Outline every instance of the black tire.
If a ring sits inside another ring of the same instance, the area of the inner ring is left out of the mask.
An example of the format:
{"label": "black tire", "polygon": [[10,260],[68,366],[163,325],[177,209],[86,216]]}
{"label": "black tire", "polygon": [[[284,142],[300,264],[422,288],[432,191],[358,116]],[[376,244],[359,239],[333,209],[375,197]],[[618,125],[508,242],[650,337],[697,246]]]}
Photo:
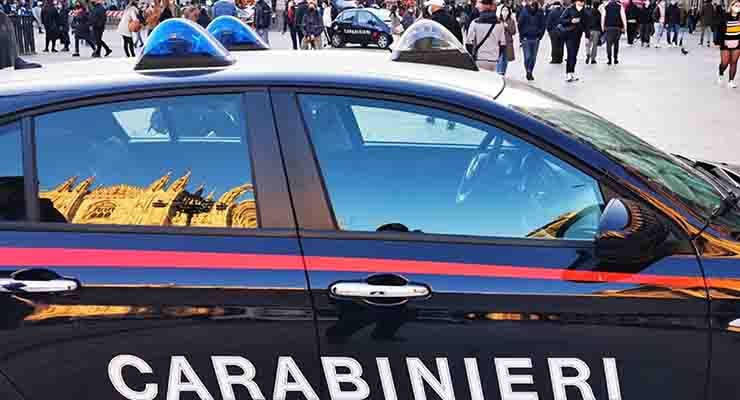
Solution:
{"label": "black tire", "polygon": [[341,33],[334,33],[334,35],[332,35],[331,42],[332,47],[339,48],[344,47],[346,43]]}
{"label": "black tire", "polygon": [[388,49],[391,43],[391,39],[388,35],[384,34],[381,34],[378,38],[377,42],[376,43],[380,49]]}
{"label": "black tire", "polygon": [[367,42],[362,42],[361,45],[361,47],[365,48],[368,47],[369,43]]}

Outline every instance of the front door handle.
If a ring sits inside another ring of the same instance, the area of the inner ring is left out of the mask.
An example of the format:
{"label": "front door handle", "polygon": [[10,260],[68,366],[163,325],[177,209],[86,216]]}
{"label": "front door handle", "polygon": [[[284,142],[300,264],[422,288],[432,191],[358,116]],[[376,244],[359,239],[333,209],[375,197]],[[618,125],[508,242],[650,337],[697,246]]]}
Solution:
{"label": "front door handle", "polygon": [[8,278],[0,278],[0,293],[12,293],[16,294],[29,293],[48,293],[46,294],[72,292],[78,290],[81,286],[80,282],[76,279],[64,277],[50,270],[37,268],[25,269],[13,272]]}
{"label": "front door handle", "polygon": [[402,299],[423,298],[430,295],[430,291],[427,286],[414,284],[407,284],[402,286],[384,285],[375,285],[363,282],[338,282],[330,286],[330,293],[337,297],[350,298],[371,299]]}

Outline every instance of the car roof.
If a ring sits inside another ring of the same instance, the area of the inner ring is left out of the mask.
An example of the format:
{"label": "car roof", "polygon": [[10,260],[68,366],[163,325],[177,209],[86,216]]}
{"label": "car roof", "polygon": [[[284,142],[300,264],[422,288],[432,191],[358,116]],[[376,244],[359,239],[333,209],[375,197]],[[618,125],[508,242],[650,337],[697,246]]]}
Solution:
{"label": "car roof", "polygon": [[504,89],[504,80],[497,74],[487,71],[472,71],[441,66],[396,62],[391,61],[389,52],[372,52],[346,49],[342,50],[303,51],[277,50],[232,53],[237,60],[234,65],[224,68],[158,70],[154,71],[134,71],[135,60],[131,58],[105,59],[52,64],[39,69],[7,71],[0,84],[0,118],[38,107],[81,99],[138,91],[203,87],[248,86],[281,86],[359,89],[411,95],[436,99],[448,97],[471,96],[492,100]]}

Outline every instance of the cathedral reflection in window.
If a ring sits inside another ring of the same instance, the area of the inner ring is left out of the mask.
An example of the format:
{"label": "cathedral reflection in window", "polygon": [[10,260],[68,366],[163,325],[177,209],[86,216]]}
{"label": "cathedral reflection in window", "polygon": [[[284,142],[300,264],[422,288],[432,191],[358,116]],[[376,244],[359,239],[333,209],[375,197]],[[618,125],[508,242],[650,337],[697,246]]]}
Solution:
{"label": "cathedral reflection in window", "polygon": [[[37,121],[37,151],[41,198],[50,200],[69,223],[94,224],[258,228],[258,220],[246,140],[246,129],[239,95],[206,95],[142,100],[109,104],[64,111],[40,117]],[[90,121],[89,126],[80,128],[79,121]]]}

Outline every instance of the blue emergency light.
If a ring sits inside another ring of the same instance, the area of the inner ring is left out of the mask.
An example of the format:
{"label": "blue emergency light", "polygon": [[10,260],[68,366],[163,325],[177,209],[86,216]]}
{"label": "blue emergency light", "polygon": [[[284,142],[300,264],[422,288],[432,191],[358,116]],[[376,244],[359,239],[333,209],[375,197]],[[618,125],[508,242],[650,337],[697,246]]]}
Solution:
{"label": "blue emergency light", "polygon": [[150,34],[143,50],[136,63],[135,70],[142,70],[186,68],[223,67],[232,65],[235,61],[228,51],[204,29],[192,21],[182,18],[173,18],[160,23]]}
{"label": "blue emergency light", "polygon": [[239,19],[232,16],[223,15],[216,18],[208,25],[207,31],[221,43],[226,48],[231,51],[252,50],[266,50],[270,47],[256,33],[251,27]]}
{"label": "blue emergency light", "polygon": [[445,66],[475,71],[479,70],[474,60],[464,47],[451,32],[442,25],[429,19],[423,19],[414,23],[405,31],[391,57],[392,61]]}

